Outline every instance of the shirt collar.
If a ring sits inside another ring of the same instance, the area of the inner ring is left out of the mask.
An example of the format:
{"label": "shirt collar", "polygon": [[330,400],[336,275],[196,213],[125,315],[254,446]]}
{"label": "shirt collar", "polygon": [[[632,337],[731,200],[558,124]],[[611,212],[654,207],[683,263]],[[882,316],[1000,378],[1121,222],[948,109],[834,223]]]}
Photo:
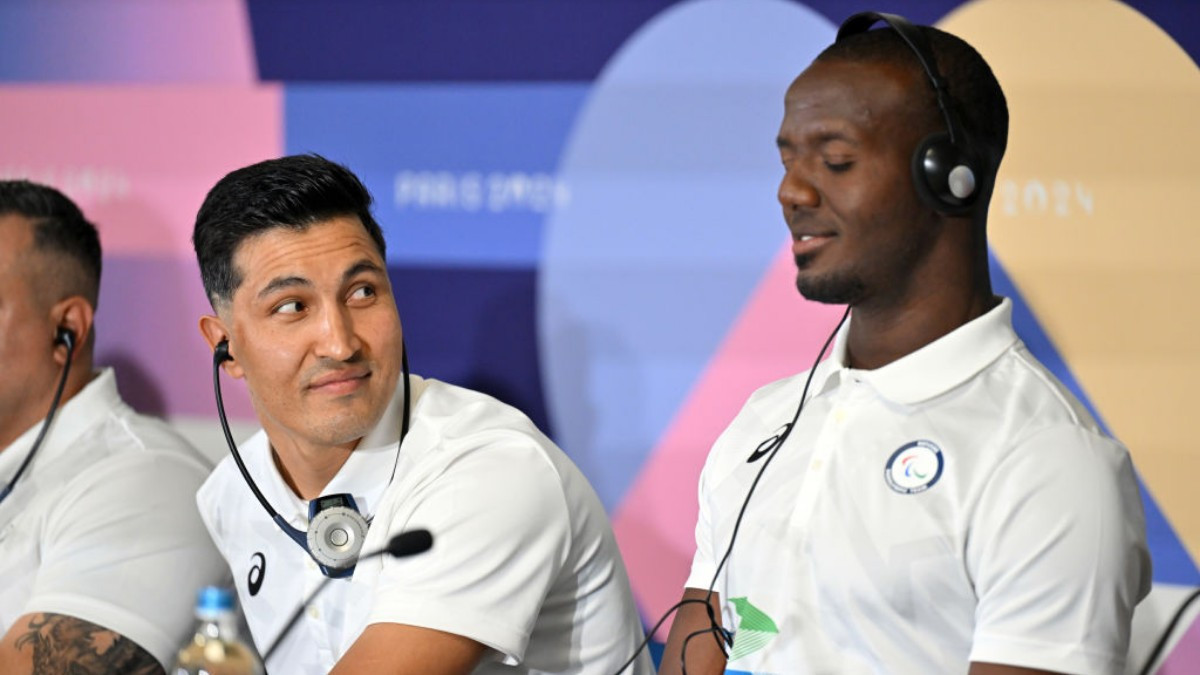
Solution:
{"label": "shirt collar", "polygon": [[1012,303],[1004,297],[995,308],[925,346],[885,366],[872,370],[857,370],[846,367],[846,341],[853,314],[836,336],[831,357],[822,363],[815,376],[819,393],[839,384],[847,377],[856,377],[869,383],[885,398],[904,405],[916,404],[944,393],[964,382],[985,368],[1019,340],[1012,326]]}
{"label": "shirt collar", "polygon": [[[403,387],[397,386],[391,400],[379,422],[363,438],[339,470],[322,491],[322,495],[345,493],[353,497],[360,512],[368,518],[373,514],[387,486],[391,482],[398,459],[398,444],[404,401]],[[308,501],[299,498],[285,482],[274,461],[265,430],[260,430],[239,446],[248,470],[271,505],[292,525],[305,526],[308,520]],[[425,382],[417,376],[411,376],[412,395],[415,402]]]}
{"label": "shirt collar", "polygon": [[[50,458],[73,445],[87,431],[114,410],[125,406],[118,393],[115,374],[112,368],[104,368],[97,373],[87,385],[63,404],[56,413],[43,444],[28,471],[33,471],[37,464]],[[11,477],[30,450],[44,422],[43,417],[9,445],[0,455],[0,476]]]}

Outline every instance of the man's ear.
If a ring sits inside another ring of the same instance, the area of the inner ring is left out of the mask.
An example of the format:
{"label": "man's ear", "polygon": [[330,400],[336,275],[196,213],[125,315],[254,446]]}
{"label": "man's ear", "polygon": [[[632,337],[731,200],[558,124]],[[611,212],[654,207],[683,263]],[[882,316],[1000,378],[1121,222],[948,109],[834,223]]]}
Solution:
{"label": "man's ear", "polygon": [[215,355],[219,349],[224,350],[223,366],[227,374],[238,379],[244,377],[244,371],[235,356],[235,350],[230,341],[230,333],[227,329],[224,322],[220,317],[212,315],[202,315],[199,320],[199,329],[202,335]]}
{"label": "man's ear", "polygon": [[69,336],[72,341],[73,358],[78,359],[83,351],[83,346],[90,340],[94,317],[94,309],[88,299],[74,294],[54,304],[51,309],[51,316],[57,334],[50,336],[57,346],[54,353],[56,361],[61,365],[65,364],[68,351],[65,347],[64,333],[69,331]]}

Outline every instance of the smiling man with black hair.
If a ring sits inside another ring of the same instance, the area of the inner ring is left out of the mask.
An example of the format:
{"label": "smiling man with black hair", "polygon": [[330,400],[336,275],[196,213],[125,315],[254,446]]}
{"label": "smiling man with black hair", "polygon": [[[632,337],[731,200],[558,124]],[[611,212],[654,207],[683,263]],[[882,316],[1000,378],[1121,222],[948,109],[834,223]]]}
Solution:
{"label": "smiling man with black hair", "polygon": [[[280,635],[290,613],[333,569],[320,570],[301,533],[324,519],[322,506],[335,501],[341,517],[363,519],[365,551],[379,550],[397,532],[421,528],[433,532],[433,549],[405,559],[377,557],[358,561],[351,575],[330,583],[266,665],[270,671],[290,673],[609,673],[631,652],[643,636],[626,575],[606,514],[597,496],[572,462],[519,411],[483,394],[404,373],[402,328],[387,270],[383,234],[370,212],[371,195],[349,169],[315,155],[271,159],[230,173],[212,188],[197,216],[193,238],[204,283],[215,313],[199,320],[202,333],[214,350],[226,353],[225,372],[244,381],[263,429],[240,446],[250,478],[287,525],[281,528],[253,494],[230,457],[220,465],[197,496],[205,521],[232,569],[253,639],[264,650]],[[359,535],[349,526],[328,541],[336,548]],[[635,672],[649,672],[648,659]]]}

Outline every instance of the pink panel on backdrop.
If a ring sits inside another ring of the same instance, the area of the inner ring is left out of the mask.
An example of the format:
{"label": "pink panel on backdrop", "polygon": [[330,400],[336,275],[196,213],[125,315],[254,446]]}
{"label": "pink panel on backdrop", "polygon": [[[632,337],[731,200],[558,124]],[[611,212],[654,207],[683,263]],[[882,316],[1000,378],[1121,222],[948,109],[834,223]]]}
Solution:
{"label": "pink panel on backdrop", "polygon": [[1200,620],[1195,620],[1190,627],[1171,652],[1169,656],[1155,672],[1159,675],[1193,675],[1200,670]]}
{"label": "pink panel on backdrop", "polygon": [[[0,126],[0,178],[23,177],[56,186],[72,197],[99,228],[105,259],[97,324],[96,362],[117,367],[123,393],[142,410],[157,414],[213,414],[210,355],[195,326],[199,314],[211,312],[204,295],[189,238],[195,215],[207,191],[225,172],[283,153],[282,92],[280,86],[40,86],[0,87],[0,106],[6,123]],[[227,394],[231,416],[246,418],[252,413],[243,386],[231,385]]]}
{"label": "pink panel on backdrop", "polygon": [[[789,244],[777,255],[742,314],[679,411],[615,515],[614,527],[643,616],[655,621],[681,595],[695,549],[694,532],[697,514],[697,483],[709,448],[754,390],[770,382],[808,368],[844,309],[804,301],[794,287],[795,267]],[[773,430],[764,429],[764,439]]]}
{"label": "pink panel on backdrop", "polygon": [[282,95],[279,86],[264,85],[252,87],[216,86],[162,86],[150,87],[38,86],[0,87],[0,106],[6,122],[0,126],[0,176],[25,176],[57,186],[72,197],[99,226],[106,253],[190,255],[190,225],[207,189],[223,174],[235,168],[282,152]]}

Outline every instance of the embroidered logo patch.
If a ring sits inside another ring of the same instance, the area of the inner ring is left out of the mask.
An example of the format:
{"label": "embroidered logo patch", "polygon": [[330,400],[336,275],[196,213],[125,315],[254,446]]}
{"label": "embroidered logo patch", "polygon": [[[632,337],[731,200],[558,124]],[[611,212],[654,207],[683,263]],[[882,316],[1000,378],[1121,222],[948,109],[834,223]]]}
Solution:
{"label": "embroidered logo patch", "polygon": [[892,490],[902,494],[917,494],[929,489],[940,479],[944,466],[943,453],[937,445],[927,440],[917,440],[904,445],[893,453],[886,464],[884,474],[885,481]]}
{"label": "embroidered logo patch", "polygon": [[779,631],[773,620],[761,610],[749,602],[748,598],[744,597],[729,598],[738,615],[739,619],[729,659],[733,661],[758,651],[764,647],[775,638]]}

